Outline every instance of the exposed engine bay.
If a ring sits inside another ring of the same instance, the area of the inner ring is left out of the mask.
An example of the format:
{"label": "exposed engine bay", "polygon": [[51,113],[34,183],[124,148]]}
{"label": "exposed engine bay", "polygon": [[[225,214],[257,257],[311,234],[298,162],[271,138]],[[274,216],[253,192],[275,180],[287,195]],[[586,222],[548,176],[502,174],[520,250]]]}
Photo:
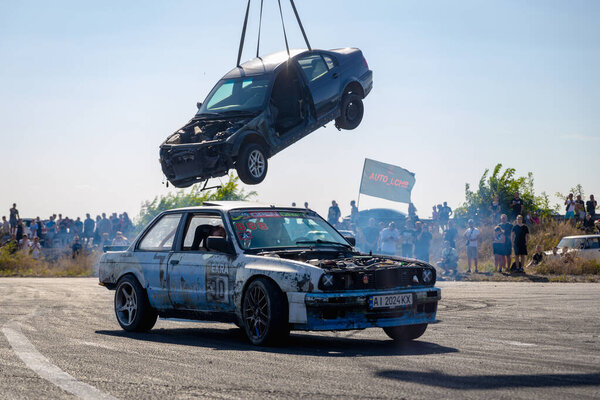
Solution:
{"label": "exposed engine bay", "polygon": [[221,140],[230,136],[242,127],[247,121],[247,119],[241,120],[223,119],[225,120],[193,120],[166,139],[165,143],[173,145],[181,144],[200,143],[216,140]]}

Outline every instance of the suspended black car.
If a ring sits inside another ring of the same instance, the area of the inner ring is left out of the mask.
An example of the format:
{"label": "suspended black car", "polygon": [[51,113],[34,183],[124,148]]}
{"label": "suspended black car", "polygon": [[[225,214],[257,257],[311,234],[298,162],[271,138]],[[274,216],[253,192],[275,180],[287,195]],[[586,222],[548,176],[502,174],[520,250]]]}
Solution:
{"label": "suspended black car", "polygon": [[372,73],[361,51],[355,48],[328,50],[289,50],[255,58],[234,68],[217,83],[203,103],[198,103],[198,112],[187,124],[168,137],[160,147],[160,160],[163,171],[169,181],[176,187],[185,187],[210,178],[226,175],[231,168],[235,168],[241,180],[247,184],[258,184],[265,178],[268,166],[268,159],[280,151],[333,120],[338,129],[355,129],[363,118],[363,100],[370,92],[373,84]]}

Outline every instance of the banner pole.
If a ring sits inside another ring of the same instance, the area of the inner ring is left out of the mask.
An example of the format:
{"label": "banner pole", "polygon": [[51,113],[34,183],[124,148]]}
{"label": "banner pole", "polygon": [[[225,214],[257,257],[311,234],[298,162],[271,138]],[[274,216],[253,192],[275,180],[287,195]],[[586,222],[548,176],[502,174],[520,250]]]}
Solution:
{"label": "banner pole", "polygon": [[366,165],[366,158],[363,165],[363,170],[361,176],[361,182],[359,187],[359,191],[357,201],[357,209],[359,209],[360,199],[361,190],[362,186],[362,182],[364,177],[364,172]]}

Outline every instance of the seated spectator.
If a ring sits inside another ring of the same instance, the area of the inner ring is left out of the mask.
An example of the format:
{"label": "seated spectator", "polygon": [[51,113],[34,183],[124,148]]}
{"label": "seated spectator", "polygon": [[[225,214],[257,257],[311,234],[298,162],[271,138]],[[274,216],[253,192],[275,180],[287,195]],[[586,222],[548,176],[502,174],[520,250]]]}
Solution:
{"label": "seated spectator", "polygon": [[437,264],[438,267],[442,269],[444,274],[455,274],[456,272],[458,260],[458,255],[457,250],[450,246],[450,242],[446,240],[443,245],[443,248],[441,254],[441,260]]}
{"label": "seated spectator", "polygon": [[539,216],[537,212],[534,212],[532,216],[531,217],[531,223],[536,224],[540,224],[540,220]]}
{"label": "seated spectator", "polygon": [[39,259],[41,255],[41,246],[40,242],[39,237],[35,236],[34,239],[30,249],[30,253],[33,259]]}
{"label": "seated spectator", "polygon": [[545,253],[542,251],[542,247],[538,244],[536,247],[536,252],[533,256],[531,261],[528,263],[527,267],[534,266],[532,265],[537,265],[543,262],[545,257]]}
{"label": "seated spectator", "polygon": [[121,231],[117,231],[115,237],[115,239],[113,239],[112,244],[114,246],[127,246],[130,244],[129,240],[125,237]]}
{"label": "seated spectator", "polygon": [[574,261],[574,255],[571,251],[570,253],[569,250],[568,246],[565,246],[562,248],[561,257],[565,263],[568,263]]}
{"label": "seated spectator", "polygon": [[29,251],[31,248],[32,243],[29,239],[27,234],[23,234],[22,238],[23,239],[19,240],[19,247],[18,245],[19,250],[23,250],[29,252]]}
{"label": "seated spectator", "polygon": [[559,248],[556,246],[554,246],[552,250],[552,254],[551,257],[552,259],[556,259],[560,258],[560,254],[558,252]]}
{"label": "seated spectator", "polygon": [[592,217],[590,213],[586,213],[585,218],[583,221],[583,228],[585,232],[590,234],[594,232],[595,228],[595,222],[592,218]]}

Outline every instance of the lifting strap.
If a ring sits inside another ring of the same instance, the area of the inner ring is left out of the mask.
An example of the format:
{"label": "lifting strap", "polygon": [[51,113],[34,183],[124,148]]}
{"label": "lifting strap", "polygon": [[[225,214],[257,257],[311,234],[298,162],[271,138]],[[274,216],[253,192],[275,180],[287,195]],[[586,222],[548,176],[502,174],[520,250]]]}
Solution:
{"label": "lifting strap", "polygon": [[260,12],[259,23],[258,38],[257,45],[256,56],[258,59],[259,55],[260,40],[261,32],[262,21],[263,5],[263,0],[261,0]]}
{"label": "lifting strap", "polygon": [[236,65],[239,67],[240,65],[241,58],[245,36],[247,24],[250,5],[250,0],[248,0],[243,27],[240,43],[238,52],[238,56]]}
{"label": "lifting strap", "polygon": [[300,28],[309,51],[313,51],[310,45],[306,34],[300,19],[299,15],[295,6],[294,0],[290,0],[293,10]]}
{"label": "lifting strap", "polygon": [[282,12],[281,4],[281,0],[278,0],[279,9],[281,18],[282,25],[284,36],[286,47],[287,53],[289,58],[290,54],[287,38],[284,22]]}

